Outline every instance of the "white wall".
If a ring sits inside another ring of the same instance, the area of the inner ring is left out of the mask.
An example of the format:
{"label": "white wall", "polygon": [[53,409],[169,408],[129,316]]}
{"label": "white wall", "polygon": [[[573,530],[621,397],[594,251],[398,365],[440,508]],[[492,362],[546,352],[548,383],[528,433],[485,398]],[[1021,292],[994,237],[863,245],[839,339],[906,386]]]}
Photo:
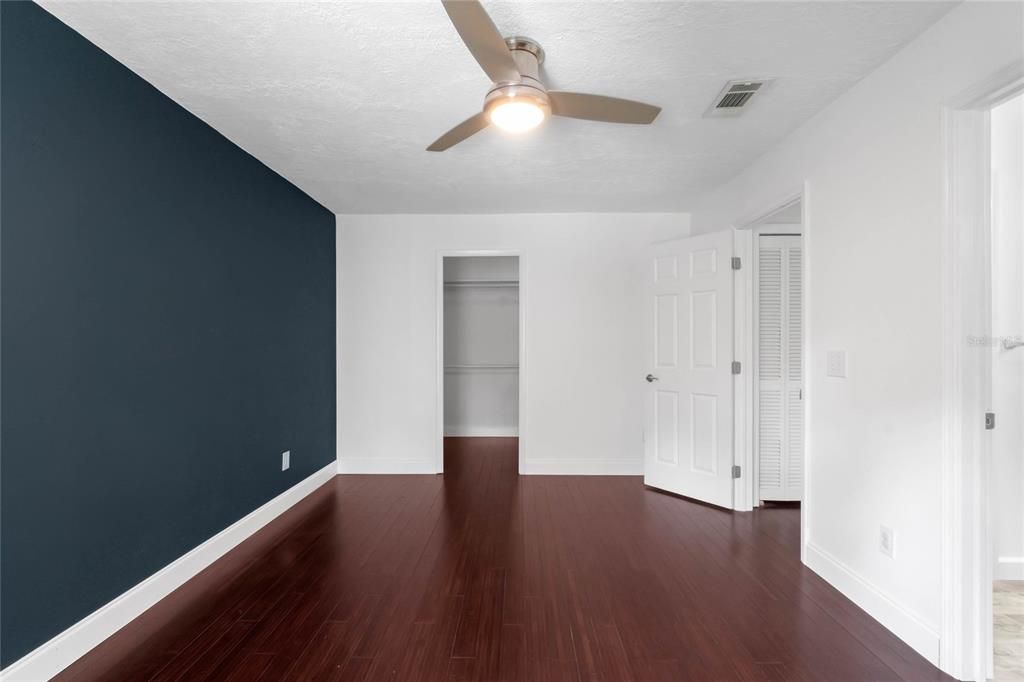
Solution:
{"label": "white wall", "polygon": [[639,267],[643,247],[652,242],[688,234],[688,214],[525,214],[521,215],[391,215],[338,217],[338,299],[339,309],[338,407],[339,467],[342,472],[434,472],[438,430],[437,377],[437,277],[439,250],[518,250],[526,341],[521,351],[520,389],[527,394],[525,410],[520,416],[520,436],[525,458],[520,464],[523,473],[642,473],[642,365],[640,354]]}
{"label": "white wall", "polygon": [[449,257],[444,259],[444,429],[445,436],[518,436],[518,362],[519,320],[518,257]]}
{"label": "white wall", "polygon": [[446,258],[444,276],[446,282],[463,281],[507,280],[512,281],[518,281],[519,274],[518,265],[518,256],[462,256]]}
{"label": "white wall", "polygon": [[[775,206],[784,198],[807,187],[806,264],[808,271],[808,436],[807,563],[931,660],[938,661],[940,621],[940,531],[942,327],[943,124],[942,105],[1022,56],[1022,4],[969,2],[956,7],[911,44],[705,200],[694,212],[695,233],[742,223]],[[848,352],[848,379],[825,378],[825,356],[830,348]],[[879,525],[895,529],[895,558],[879,552]]]}
{"label": "white wall", "polygon": [[995,579],[1024,579],[1024,347],[1007,350],[998,342],[1005,338],[1024,339],[1024,199],[1024,94],[992,110],[992,148],[993,316],[993,336],[996,341],[993,350],[993,408],[997,416],[997,426],[992,435],[993,480],[992,501],[992,534],[996,564],[994,570]]}

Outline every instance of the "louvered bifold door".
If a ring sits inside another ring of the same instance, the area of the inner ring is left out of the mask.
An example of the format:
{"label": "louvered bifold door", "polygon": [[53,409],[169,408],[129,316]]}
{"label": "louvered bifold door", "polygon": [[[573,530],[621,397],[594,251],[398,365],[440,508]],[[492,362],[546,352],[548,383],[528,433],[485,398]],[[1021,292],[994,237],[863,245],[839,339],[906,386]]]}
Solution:
{"label": "louvered bifold door", "polygon": [[758,465],[759,499],[764,500],[799,500],[802,488],[803,458],[803,392],[801,331],[802,309],[802,264],[800,236],[764,236],[758,238],[756,304],[757,360],[756,441]]}

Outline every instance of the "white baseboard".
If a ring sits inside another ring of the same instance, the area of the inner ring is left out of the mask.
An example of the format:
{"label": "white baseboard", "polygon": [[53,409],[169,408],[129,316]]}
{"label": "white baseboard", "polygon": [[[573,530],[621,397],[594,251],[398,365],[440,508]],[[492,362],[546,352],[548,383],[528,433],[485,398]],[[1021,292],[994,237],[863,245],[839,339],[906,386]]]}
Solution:
{"label": "white baseboard", "polygon": [[464,428],[460,427],[445,427],[444,437],[492,437],[499,438],[518,437],[518,429],[514,427],[481,428],[473,427]]}
{"label": "white baseboard", "polygon": [[140,615],[155,604],[336,475],[336,464],[333,462],[279,495],[177,559],[22,658],[0,671],[0,679],[4,682],[48,680]]}
{"label": "white baseboard", "polygon": [[[623,459],[559,459],[528,459],[520,462],[520,474],[528,475],[643,475],[643,460]],[[430,459],[364,458],[339,458],[337,464],[338,474],[437,474],[436,463]]]}
{"label": "white baseboard", "polygon": [[343,474],[438,474],[435,461],[431,459],[365,458],[338,458],[337,465],[337,473]]}
{"label": "white baseboard", "polygon": [[908,645],[934,665],[938,666],[940,636],[937,628],[929,624],[921,617],[897,603],[894,599],[877,588],[852,569],[820,547],[808,542],[806,546],[806,565]]}
{"label": "white baseboard", "polygon": [[621,475],[634,476],[643,474],[643,461],[639,459],[625,459],[541,458],[532,458],[521,462],[520,467],[520,473],[526,475]]}
{"label": "white baseboard", "polygon": [[1024,557],[1014,557],[1000,556],[997,560],[994,578],[997,580],[1024,580]]}

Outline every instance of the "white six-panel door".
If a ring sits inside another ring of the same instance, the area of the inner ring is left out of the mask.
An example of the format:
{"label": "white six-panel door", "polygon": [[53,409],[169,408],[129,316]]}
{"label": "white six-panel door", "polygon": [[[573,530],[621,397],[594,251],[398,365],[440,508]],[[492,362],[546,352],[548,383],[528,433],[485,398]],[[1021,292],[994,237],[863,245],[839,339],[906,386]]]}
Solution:
{"label": "white six-panel door", "polygon": [[801,500],[803,469],[803,390],[801,337],[802,269],[801,237],[797,236],[762,236],[758,238],[757,259],[757,277],[755,282],[757,343],[756,376],[757,385],[755,442],[757,450],[759,499],[777,501]]}
{"label": "white six-panel door", "polygon": [[733,276],[731,265],[733,235],[731,230],[660,243],[649,248],[644,267],[646,377],[637,377],[646,383],[645,428],[645,484],[727,508],[733,507],[733,378],[731,373],[733,336],[732,300]]}

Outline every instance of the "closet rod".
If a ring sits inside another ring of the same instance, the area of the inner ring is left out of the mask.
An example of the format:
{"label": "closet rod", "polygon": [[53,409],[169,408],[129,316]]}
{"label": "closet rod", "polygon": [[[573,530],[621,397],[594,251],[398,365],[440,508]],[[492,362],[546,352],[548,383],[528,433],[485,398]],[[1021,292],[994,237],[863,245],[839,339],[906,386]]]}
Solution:
{"label": "closet rod", "polygon": [[518,287],[519,283],[517,280],[463,280],[461,281],[453,281],[445,282],[444,285],[447,288],[477,287]]}

